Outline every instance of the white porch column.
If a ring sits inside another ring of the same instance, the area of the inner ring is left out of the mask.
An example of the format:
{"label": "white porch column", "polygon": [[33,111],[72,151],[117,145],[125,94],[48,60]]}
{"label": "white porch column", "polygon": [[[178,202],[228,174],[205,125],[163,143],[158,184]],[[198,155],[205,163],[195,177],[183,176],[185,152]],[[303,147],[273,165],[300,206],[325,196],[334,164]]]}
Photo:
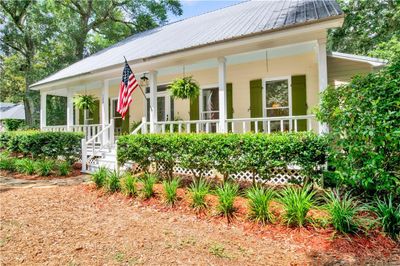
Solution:
{"label": "white porch column", "polygon": [[[103,88],[102,89],[101,106],[101,110],[102,128],[104,129],[109,123],[109,80],[104,80]],[[108,132],[104,132],[103,137],[103,143],[107,143],[108,141],[109,135],[108,137]]]}
{"label": "white porch column", "polygon": [[47,97],[47,93],[41,91],[40,94],[40,129],[42,130],[47,124],[46,120],[47,106],[46,107],[47,103],[46,101]]}
{"label": "white porch column", "polygon": [[226,121],[227,117],[227,103],[226,82],[226,59],[225,57],[221,57],[219,58],[218,59],[218,73],[219,95],[219,132],[222,133],[226,133],[227,131],[227,125]]}
{"label": "white porch column", "polygon": [[[326,39],[319,39],[317,42],[317,47],[318,69],[318,74],[319,88],[319,92],[321,93],[325,90],[328,85],[327,74],[327,64],[326,43]],[[329,130],[328,131],[328,126],[324,123],[320,123],[319,122],[318,127],[319,134],[327,133]]]}
{"label": "white porch column", "polygon": [[149,75],[150,95],[150,133],[155,133],[156,131],[156,127],[155,123],[157,122],[157,71],[150,71]]}
{"label": "white porch column", "polygon": [[73,92],[72,90],[67,88],[67,131],[72,131],[71,127],[74,125],[73,116],[74,118],[73,111]]}

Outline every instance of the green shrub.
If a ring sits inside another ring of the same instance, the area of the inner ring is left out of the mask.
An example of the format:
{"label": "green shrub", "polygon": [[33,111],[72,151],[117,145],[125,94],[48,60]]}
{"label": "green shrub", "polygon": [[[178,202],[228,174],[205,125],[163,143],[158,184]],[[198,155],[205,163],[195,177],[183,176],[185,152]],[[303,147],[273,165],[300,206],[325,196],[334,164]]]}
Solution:
{"label": "green shrub", "polygon": [[121,189],[123,193],[127,196],[133,196],[131,197],[137,196],[138,193],[136,185],[137,185],[137,178],[131,175],[133,174],[127,172],[121,180]]}
{"label": "green shrub", "polygon": [[377,214],[379,221],[382,226],[383,231],[389,235],[395,240],[400,240],[400,203],[395,201],[392,194],[382,200],[376,199],[373,207],[373,211]]}
{"label": "green shrub", "polygon": [[24,158],[24,159],[17,160],[16,165],[16,169],[17,167],[18,172],[24,173],[28,175],[31,175],[35,173],[35,165],[34,161],[28,158]]}
{"label": "green shrub", "polygon": [[49,176],[51,173],[55,165],[53,160],[40,160],[35,162],[35,173],[41,176]]}
{"label": "green shrub", "polygon": [[342,194],[337,190],[335,190],[326,192],[326,202],[325,208],[328,212],[330,216],[329,220],[336,230],[344,234],[353,233],[357,232],[361,224],[358,218],[359,213],[365,209],[362,204],[348,192]]}
{"label": "green shrub", "polygon": [[220,213],[229,219],[231,217],[235,210],[234,206],[234,202],[235,198],[238,194],[239,189],[239,185],[230,182],[226,182],[222,185],[217,187],[215,191],[218,197],[218,203],[217,208]]}
{"label": "green shrub", "polygon": [[165,199],[167,203],[173,205],[177,200],[177,190],[179,186],[180,182],[180,180],[179,178],[175,178],[171,180],[166,180],[163,182],[163,186],[165,195]]}
{"label": "green shrub", "polygon": [[84,136],[83,133],[69,132],[44,132],[31,130],[29,131],[22,131],[4,132],[0,133],[0,147],[8,150],[12,152],[22,153],[30,156],[34,158],[49,158],[56,159],[60,156],[64,157],[67,161],[73,162],[80,158],[81,148],[81,140]]}
{"label": "green shrub", "polygon": [[318,119],[329,124],[330,128],[329,164],[334,172],[329,176],[337,187],[346,185],[360,192],[365,192],[366,196],[394,193],[398,196],[400,195],[400,182],[398,174],[400,170],[400,116],[399,108],[400,86],[400,56],[391,64],[379,72],[353,78],[350,83],[336,87],[328,87],[322,95],[321,107],[317,115]]}
{"label": "green shrub", "polygon": [[59,161],[58,168],[58,172],[60,176],[66,176],[70,173],[71,169],[71,164],[69,162],[65,161],[61,161],[60,163]]}
{"label": "green shrub", "polygon": [[210,186],[208,182],[207,181],[203,179],[198,179],[200,180],[196,180],[190,185],[189,192],[190,197],[191,201],[191,207],[195,209],[200,210],[207,207],[207,204],[205,198],[207,194],[208,194],[210,190]]}
{"label": "green shrub", "polygon": [[315,193],[310,186],[298,187],[291,186],[284,188],[279,197],[279,201],[283,204],[284,213],[283,218],[287,225],[293,226],[297,226],[301,227],[305,225],[307,221],[307,215],[309,211],[315,204]]}
{"label": "green shrub", "polygon": [[114,170],[115,171],[108,171],[108,174],[105,180],[104,186],[106,190],[107,191],[111,193],[117,192],[120,191],[120,175],[118,171]]}
{"label": "green shrub", "polygon": [[10,171],[12,172],[16,170],[16,160],[15,158],[5,157],[1,157],[0,160],[0,170]]}
{"label": "green shrub", "polygon": [[275,195],[274,190],[270,189],[266,189],[262,187],[258,186],[254,186],[247,190],[247,196],[249,200],[249,204],[250,218],[254,220],[259,222],[264,223],[272,222],[273,218],[273,214],[270,212],[269,207],[270,203]]}
{"label": "green shrub", "polygon": [[26,124],[24,120],[20,119],[4,119],[3,122],[4,126],[7,131],[14,131],[19,129],[25,126]]}
{"label": "green shrub", "polygon": [[153,190],[154,185],[157,181],[157,179],[154,175],[150,174],[145,174],[145,175],[141,180],[143,187],[142,189],[143,195],[144,198],[147,199],[151,198],[154,194],[154,188]]}
{"label": "green shrub", "polygon": [[105,183],[105,181],[109,173],[109,171],[107,168],[103,167],[100,167],[92,174],[91,179],[95,184],[97,188],[101,188]]}
{"label": "green shrub", "polygon": [[325,163],[326,139],[311,132],[300,132],[298,133],[256,134],[142,134],[121,136],[118,141],[118,161],[122,163],[133,161],[139,164],[143,169],[147,169],[153,162],[162,167],[169,177],[172,175],[172,170],[177,161],[183,167],[190,170],[196,179],[200,179],[208,170],[216,169],[223,174],[226,180],[229,174],[240,171],[251,171],[254,175],[257,174],[266,179],[270,178],[270,171],[276,167],[284,167],[290,164],[299,165],[304,170],[304,174],[311,178],[319,176],[319,167]]}

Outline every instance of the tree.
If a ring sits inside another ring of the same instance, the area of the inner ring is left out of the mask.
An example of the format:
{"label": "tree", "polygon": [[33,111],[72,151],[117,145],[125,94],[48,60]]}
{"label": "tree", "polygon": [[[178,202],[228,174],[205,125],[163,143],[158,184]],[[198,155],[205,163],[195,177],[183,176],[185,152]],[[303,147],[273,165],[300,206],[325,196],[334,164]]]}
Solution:
{"label": "tree", "polygon": [[328,37],[328,50],[365,55],[374,50],[382,43],[388,41],[395,36],[400,39],[400,1],[396,0],[378,0],[374,1],[368,0],[340,0],[339,4],[345,14],[344,24],[341,28],[330,30]]}

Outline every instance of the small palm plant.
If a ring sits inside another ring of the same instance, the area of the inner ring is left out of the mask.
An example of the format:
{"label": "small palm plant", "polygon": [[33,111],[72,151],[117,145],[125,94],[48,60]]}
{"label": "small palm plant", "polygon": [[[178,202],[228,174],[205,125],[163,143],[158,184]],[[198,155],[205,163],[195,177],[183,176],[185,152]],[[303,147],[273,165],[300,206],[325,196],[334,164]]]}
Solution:
{"label": "small palm plant", "polygon": [[61,162],[60,162],[58,166],[58,171],[61,177],[62,176],[66,176],[70,173],[71,169],[71,166],[69,162],[65,161]]}
{"label": "small palm plant", "polygon": [[122,191],[126,196],[130,196],[134,197],[138,195],[136,184],[137,186],[137,178],[135,177],[130,173],[126,173],[122,179],[121,180],[121,187]]}
{"label": "small palm plant", "polygon": [[45,176],[49,176],[54,167],[54,161],[50,160],[40,160],[35,163],[35,171],[38,175]]}
{"label": "small palm plant", "polygon": [[382,200],[377,198],[374,205],[371,209],[377,214],[379,222],[382,226],[383,231],[389,235],[395,240],[400,240],[400,204],[395,202],[392,194]]}
{"label": "small palm plant", "polygon": [[309,211],[315,204],[315,191],[312,190],[310,186],[298,187],[291,186],[285,188],[281,193],[278,200],[282,203],[284,211],[284,215],[283,217],[287,225],[303,227],[307,221],[307,215]]}
{"label": "small palm plant", "polygon": [[157,181],[157,179],[154,175],[150,174],[145,174],[141,181],[143,185],[142,192],[143,192],[143,196],[146,200],[147,199],[151,198],[154,194],[154,185]]}
{"label": "small palm plant", "polygon": [[120,175],[118,171],[114,170],[114,171],[109,172],[105,180],[105,187],[108,192],[112,193],[120,191]]}
{"label": "small palm plant", "polygon": [[338,231],[344,234],[355,233],[359,229],[360,223],[360,219],[358,219],[358,214],[366,209],[356,198],[351,196],[350,192],[342,193],[336,189],[331,191],[326,192],[325,198],[327,203],[324,207],[328,212],[330,216],[330,221],[334,228]]}
{"label": "small palm plant", "polygon": [[165,195],[165,199],[167,203],[173,205],[177,200],[177,190],[179,186],[180,182],[180,180],[179,178],[175,178],[171,180],[165,180],[163,183],[164,191]]}
{"label": "small palm plant", "polygon": [[30,175],[34,174],[35,170],[35,164],[33,160],[26,158],[19,160],[16,162],[16,166],[18,171],[24,173],[28,175]]}
{"label": "small palm plant", "polygon": [[249,202],[250,218],[254,220],[263,224],[273,221],[273,215],[270,211],[269,206],[271,202],[275,195],[275,191],[271,189],[266,189],[262,187],[258,186],[254,186],[247,191],[247,195]]}
{"label": "small palm plant", "polygon": [[104,167],[100,167],[97,171],[92,174],[91,179],[95,184],[96,186],[96,188],[101,188],[105,183],[105,181],[109,173],[109,171],[108,169]]}
{"label": "small palm plant", "polygon": [[207,204],[205,198],[208,193],[209,193],[210,189],[210,184],[205,180],[201,178],[201,179],[194,181],[191,185],[189,189],[189,193],[191,200],[191,207],[197,210],[199,210],[203,209],[207,207]]}
{"label": "small palm plant", "polygon": [[218,203],[217,208],[220,213],[224,216],[228,218],[228,222],[235,210],[234,205],[235,198],[238,194],[239,189],[239,185],[229,182],[225,182],[224,184],[216,188],[215,193],[217,194],[218,198]]}

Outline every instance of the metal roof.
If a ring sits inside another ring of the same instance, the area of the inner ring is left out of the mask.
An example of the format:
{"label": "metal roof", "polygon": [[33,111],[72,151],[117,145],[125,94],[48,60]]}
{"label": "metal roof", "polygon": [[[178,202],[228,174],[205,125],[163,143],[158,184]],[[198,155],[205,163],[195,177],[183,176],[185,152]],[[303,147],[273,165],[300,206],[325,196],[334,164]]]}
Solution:
{"label": "metal roof", "polygon": [[32,85],[32,87],[45,83],[89,73],[98,69],[109,67],[123,63],[123,55],[129,61],[142,59],[206,45],[255,34],[284,28],[295,25],[344,15],[335,0],[281,0],[279,1],[248,1],[200,15],[172,23],[134,35],[110,47],[100,51],[63,69],[48,77]]}
{"label": "metal roof", "polygon": [[365,56],[350,54],[338,52],[329,52],[327,55],[334,58],[344,59],[347,60],[360,62],[367,63],[375,67],[378,67],[386,65],[388,62],[388,61],[383,59]]}
{"label": "metal roof", "polygon": [[25,119],[25,113],[24,106],[23,104],[7,103],[0,103],[0,120],[7,119]]}

